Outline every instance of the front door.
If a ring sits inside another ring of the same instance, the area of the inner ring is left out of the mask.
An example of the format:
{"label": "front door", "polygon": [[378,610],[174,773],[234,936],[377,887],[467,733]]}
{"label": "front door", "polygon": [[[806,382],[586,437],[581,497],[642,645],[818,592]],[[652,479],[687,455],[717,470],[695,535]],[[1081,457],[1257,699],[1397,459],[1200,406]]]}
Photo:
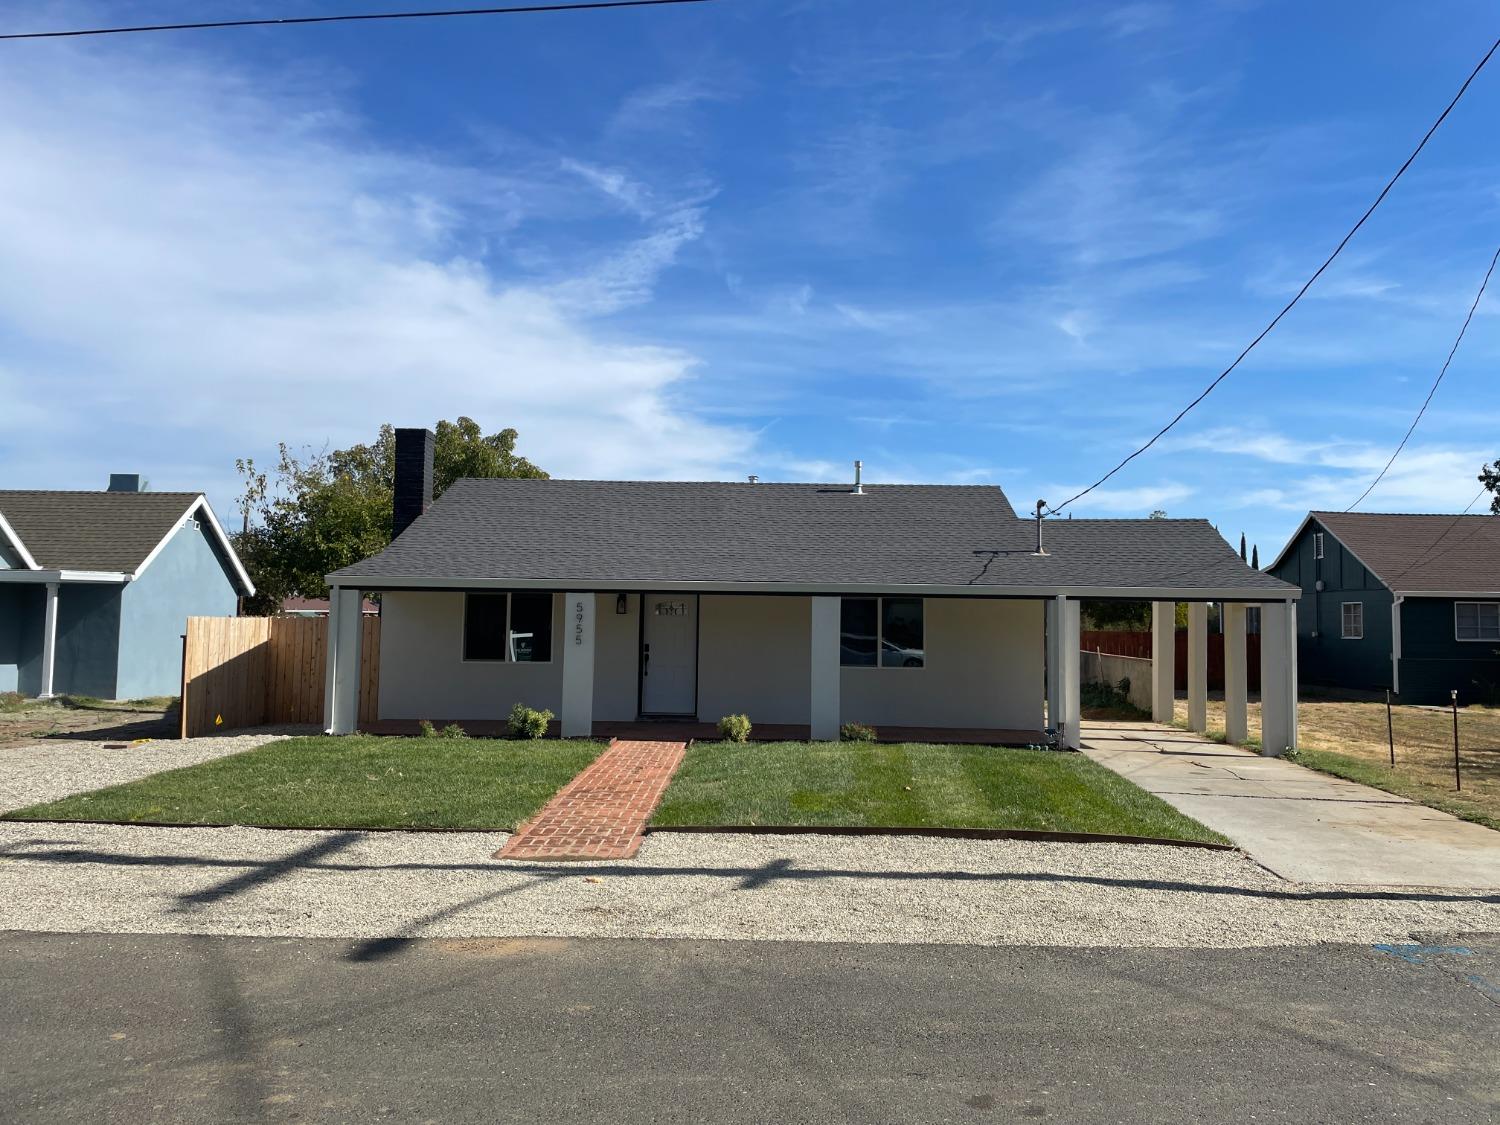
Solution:
{"label": "front door", "polygon": [[694,716],[696,712],[697,645],[698,637],[697,619],[698,601],[695,595],[669,594],[663,595],[647,594],[642,596],[642,633],[640,709],[644,715]]}

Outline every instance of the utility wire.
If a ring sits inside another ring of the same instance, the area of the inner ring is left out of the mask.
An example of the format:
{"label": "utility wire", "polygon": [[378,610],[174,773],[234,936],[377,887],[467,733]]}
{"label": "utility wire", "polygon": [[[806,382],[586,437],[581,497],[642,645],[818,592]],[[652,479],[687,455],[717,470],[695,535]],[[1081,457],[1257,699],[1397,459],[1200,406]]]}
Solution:
{"label": "utility wire", "polygon": [[1434,556],[1434,552],[1465,517],[1469,511],[1488,490],[1488,486],[1484,486],[1454,518],[1426,551],[1405,569],[1392,577],[1386,585],[1394,591],[1397,582],[1409,572],[1424,564]]}
{"label": "utility wire", "polygon": [[1095,482],[1056,506],[1049,508],[1049,514],[1055,514],[1102,485],[1137,457],[1148,450],[1212,392],[1278,324],[1334,261],[1383,201],[1464,95],[1471,84],[1500,47],[1500,39],[1497,39],[1465,80],[1455,95],[1424,135],[1416,147],[1381,190],[1378,196],[1323,262],[1292,298],[1261,331],[1213,381],[1144,444],[1131,453]]}
{"label": "utility wire", "polygon": [[350,22],[481,16],[592,10],[704,3],[712,0],[589,0],[589,2],[477,8],[252,19],[96,28],[43,32],[0,34],[0,40],[31,40],[157,32],[267,26],[282,26]]}
{"label": "utility wire", "polygon": [[1404,448],[1426,411],[1446,373],[1467,330],[1490,279],[1500,258],[1500,248],[1497,248],[1479,289],[1449,353],[1414,420],[1389,460],[1365,490],[1345,511],[1350,512],[1369,495],[1384,477]]}

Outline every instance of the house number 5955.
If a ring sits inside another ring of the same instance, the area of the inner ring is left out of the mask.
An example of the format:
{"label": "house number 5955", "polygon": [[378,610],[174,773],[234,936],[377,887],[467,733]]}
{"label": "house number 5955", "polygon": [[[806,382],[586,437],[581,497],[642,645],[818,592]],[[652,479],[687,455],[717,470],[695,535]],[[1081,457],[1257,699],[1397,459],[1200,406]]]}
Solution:
{"label": "house number 5955", "polygon": [[585,611],[583,601],[575,602],[575,630],[574,641],[575,645],[581,646],[584,642],[584,629]]}

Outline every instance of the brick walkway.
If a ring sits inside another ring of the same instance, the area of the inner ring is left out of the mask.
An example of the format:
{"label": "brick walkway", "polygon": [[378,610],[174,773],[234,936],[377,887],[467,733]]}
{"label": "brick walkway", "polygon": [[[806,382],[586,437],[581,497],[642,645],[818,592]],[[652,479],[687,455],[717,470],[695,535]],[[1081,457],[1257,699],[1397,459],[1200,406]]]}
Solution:
{"label": "brick walkway", "polygon": [[640,848],[643,830],[683,757],[687,745],[683,742],[622,740],[616,742],[558,792],[533,819],[523,824],[496,855],[498,859],[602,859],[629,858]]}

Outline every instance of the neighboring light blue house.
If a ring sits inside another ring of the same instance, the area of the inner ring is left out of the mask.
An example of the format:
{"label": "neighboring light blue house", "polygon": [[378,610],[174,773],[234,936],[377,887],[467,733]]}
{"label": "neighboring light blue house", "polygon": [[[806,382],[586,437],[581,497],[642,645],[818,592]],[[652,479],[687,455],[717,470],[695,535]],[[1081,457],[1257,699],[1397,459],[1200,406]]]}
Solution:
{"label": "neighboring light blue house", "polygon": [[233,616],[239,595],[250,596],[255,589],[202,493],[143,493],[134,474],[113,474],[107,492],[0,490],[0,691],[45,698],[65,693],[117,700],[179,694],[181,669],[181,640],[187,616]]}

